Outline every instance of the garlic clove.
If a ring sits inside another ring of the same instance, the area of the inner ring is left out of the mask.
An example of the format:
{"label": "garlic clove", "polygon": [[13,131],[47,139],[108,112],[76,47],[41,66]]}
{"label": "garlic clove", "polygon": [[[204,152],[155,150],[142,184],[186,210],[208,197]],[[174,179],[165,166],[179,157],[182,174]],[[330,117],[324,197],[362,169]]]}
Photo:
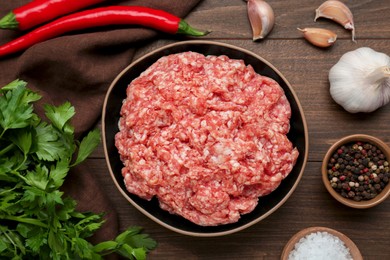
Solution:
{"label": "garlic clove", "polygon": [[306,28],[302,29],[298,28],[303,34],[304,38],[308,41],[314,45],[318,47],[322,47],[324,48],[333,45],[337,38],[337,36],[333,31],[325,29],[319,28]]}
{"label": "garlic clove", "polygon": [[390,102],[390,58],[387,54],[375,51],[368,47],[362,47],[355,50],[343,54],[339,61],[331,68],[329,72],[330,94],[334,101],[340,105],[347,111],[351,113],[365,112],[364,113],[372,112]]}
{"label": "garlic clove", "polygon": [[344,26],[344,28],[352,31],[352,41],[356,42],[355,41],[355,24],[354,26],[353,16],[351,11],[344,3],[337,0],[330,0],[326,1],[322,4],[316,9],[316,15],[314,21],[315,21],[319,18],[325,18],[330,19]]}
{"label": "garlic clove", "polygon": [[273,28],[274,24],[274,13],[272,8],[266,1],[260,0],[247,0],[247,6],[248,16],[251,26],[253,34],[253,41],[259,40],[265,38],[270,32]]}

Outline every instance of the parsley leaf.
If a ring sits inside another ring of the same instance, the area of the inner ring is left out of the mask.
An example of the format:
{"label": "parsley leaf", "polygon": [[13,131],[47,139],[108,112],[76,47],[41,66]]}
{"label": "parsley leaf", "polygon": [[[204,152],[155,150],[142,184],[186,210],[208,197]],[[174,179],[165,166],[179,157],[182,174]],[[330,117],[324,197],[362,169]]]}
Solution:
{"label": "parsley leaf", "polygon": [[143,228],[135,226],[131,227],[120,234],[116,237],[115,241],[108,241],[102,242],[94,246],[94,251],[100,253],[108,253],[113,251],[117,251],[121,255],[130,259],[135,259],[139,260],[146,259],[146,254],[150,251],[156,248],[157,243],[146,234],[141,234]]}
{"label": "parsley leaf", "polygon": [[36,115],[33,112],[33,107],[31,103],[38,100],[40,96],[26,89],[26,83],[22,81],[14,81],[9,88],[12,90],[6,92],[2,91],[2,95],[0,97],[0,125],[2,129],[0,132],[0,138],[7,129],[13,129],[22,128],[30,125],[33,120],[36,119]]}
{"label": "parsley leaf", "polygon": [[64,160],[58,160],[55,165],[52,165],[49,176],[49,188],[53,189],[57,189],[60,187],[61,187],[65,180],[65,178],[69,171],[70,167],[68,162]]}
{"label": "parsley leaf", "polygon": [[86,159],[93,151],[99,144],[101,139],[100,138],[100,132],[96,129],[92,131],[85,137],[84,137],[80,144],[76,160],[73,164],[72,166],[74,166],[80,163]]}
{"label": "parsley leaf", "polygon": [[9,138],[12,142],[14,144],[18,146],[25,156],[26,155],[29,153],[32,145],[32,135],[31,131],[26,131],[23,129],[16,129],[10,134]]}
{"label": "parsley leaf", "polygon": [[143,234],[141,234],[142,228],[136,226],[129,229],[117,236],[116,241],[119,243],[128,244],[133,247],[136,248],[146,248],[147,250],[151,250],[155,248],[157,246],[156,242],[147,235]]}
{"label": "parsley leaf", "polygon": [[35,141],[36,154],[39,160],[51,161],[55,161],[61,158],[70,158],[73,152],[74,151],[69,151],[65,149],[66,147],[63,143],[59,141],[59,133],[55,130],[53,126],[45,122],[41,122],[41,123],[37,125],[35,129],[36,131]]}
{"label": "parsley leaf", "polygon": [[[48,236],[47,229],[40,227],[34,226],[30,226],[27,228],[29,228],[28,232],[23,236],[26,240],[26,246],[31,249],[34,254],[38,254],[40,251],[41,247],[47,244],[47,240]],[[25,224],[20,224],[17,226],[23,225],[28,226]]]}
{"label": "parsley leaf", "polygon": [[53,126],[67,134],[73,134],[74,132],[74,128],[68,123],[71,118],[75,115],[75,109],[73,108],[69,102],[65,102],[64,104],[57,107],[46,104],[44,107],[46,113],[45,114],[50,120],[53,125]]}
{"label": "parsley leaf", "polygon": [[25,178],[27,184],[33,187],[35,187],[43,191],[45,191],[48,183],[49,183],[48,176],[48,171],[46,167],[39,165],[34,169],[36,170],[32,171],[27,171]]}
{"label": "parsley leaf", "polygon": [[20,87],[25,87],[27,86],[27,82],[26,82],[22,80],[17,79],[9,83],[5,86],[1,88],[1,92],[5,92],[13,90]]}

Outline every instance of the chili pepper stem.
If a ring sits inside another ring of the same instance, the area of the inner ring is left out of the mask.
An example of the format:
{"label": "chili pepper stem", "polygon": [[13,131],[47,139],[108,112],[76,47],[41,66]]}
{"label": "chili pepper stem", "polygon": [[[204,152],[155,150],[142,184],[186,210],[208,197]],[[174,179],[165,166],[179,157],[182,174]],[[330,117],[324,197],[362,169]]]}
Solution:
{"label": "chili pepper stem", "polygon": [[183,34],[191,36],[203,36],[209,34],[207,33],[211,33],[208,31],[201,31],[194,28],[189,25],[185,20],[181,19],[179,23],[179,25],[177,33]]}
{"label": "chili pepper stem", "polygon": [[15,14],[12,12],[10,12],[2,18],[0,20],[0,28],[3,29],[18,29],[19,24],[16,19]]}

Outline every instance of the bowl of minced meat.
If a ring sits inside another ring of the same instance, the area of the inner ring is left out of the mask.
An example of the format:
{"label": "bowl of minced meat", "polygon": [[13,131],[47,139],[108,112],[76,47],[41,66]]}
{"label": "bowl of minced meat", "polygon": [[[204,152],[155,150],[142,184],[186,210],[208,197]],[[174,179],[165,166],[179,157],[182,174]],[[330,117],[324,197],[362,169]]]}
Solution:
{"label": "bowl of minced meat", "polygon": [[307,159],[308,149],[308,138],[307,127],[302,108],[294,91],[282,74],[268,62],[254,53],[232,45],[207,41],[185,41],[171,44],[148,53],[125,68],[112,83],[107,93],[103,109],[102,125],[104,149],[110,173],[119,190],[131,204],[154,221],[176,232],[196,236],[215,236],[229,234],[243,229],[265,218],[282,205],[293,192],[302,176]]}

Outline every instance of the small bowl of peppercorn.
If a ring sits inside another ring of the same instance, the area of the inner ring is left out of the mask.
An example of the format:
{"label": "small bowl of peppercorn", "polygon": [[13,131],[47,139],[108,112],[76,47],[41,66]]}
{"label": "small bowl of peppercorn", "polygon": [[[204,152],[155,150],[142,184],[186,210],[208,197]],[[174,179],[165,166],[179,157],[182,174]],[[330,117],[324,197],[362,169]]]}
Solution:
{"label": "small bowl of peppercorn", "polygon": [[362,209],[373,207],[384,201],[390,195],[390,187],[389,183],[390,175],[390,167],[389,163],[390,155],[390,149],[388,145],[381,140],[375,137],[363,134],[357,134],[344,137],[331,146],[325,156],[322,165],[322,178],[327,190],[335,199],[343,204],[353,208]]}

